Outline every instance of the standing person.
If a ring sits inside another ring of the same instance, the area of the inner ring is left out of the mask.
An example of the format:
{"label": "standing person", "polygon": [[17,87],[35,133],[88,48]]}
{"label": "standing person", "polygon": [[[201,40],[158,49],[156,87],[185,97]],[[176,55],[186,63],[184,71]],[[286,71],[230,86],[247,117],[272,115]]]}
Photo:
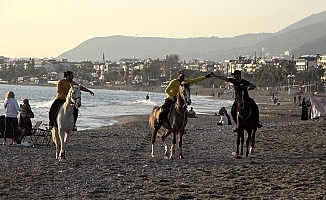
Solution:
{"label": "standing person", "polygon": [[15,99],[15,95],[14,92],[10,91],[6,94],[4,103],[5,119],[5,123],[4,140],[3,145],[6,145],[6,139],[8,135],[9,137],[9,131],[12,130],[12,141],[11,143],[12,145],[17,144],[18,139],[19,141],[18,130],[18,120],[17,118],[18,112],[24,110],[20,107],[19,107],[18,103]]}
{"label": "standing person", "polygon": [[[236,70],[231,74],[233,77],[234,78],[229,78],[222,76],[215,75],[213,72],[212,75],[218,78],[227,82],[231,82],[233,85],[237,85],[239,86],[234,88],[241,88],[243,92],[244,91],[246,92],[252,90],[256,88],[256,86],[248,81],[244,79],[242,79],[240,70]],[[260,123],[259,118],[259,109],[257,105],[253,99],[249,97],[252,108],[252,109],[255,119],[255,121],[257,128],[261,128],[263,125]],[[232,106],[231,113],[233,120],[234,118],[235,123],[237,123],[236,107],[236,103],[234,102]],[[241,91],[235,91],[235,93],[240,94]],[[234,133],[236,131],[235,129]]]}
{"label": "standing person", "polygon": [[301,120],[308,120],[308,105],[305,98],[303,98],[301,103],[302,109]]}
{"label": "standing person", "polygon": [[[51,106],[49,113],[49,126],[50,130],[53,127],[56,113],[61,105],[66,101],[66,97],[68,93],[71,86],[69,85],[79,85],[73,81],[74,75],[72,71],[66,71],[68,72],[64,72],[64,79],[59,80],[56,87],[56,93],[57,91],[56,97],[52,105]],[[79,109],[75,108],[73,113],[74,115],[74,126],[73,131],[77,131],[76,124],[76,123],[78,116],[78,110]],[[92,95],[94,96],[94,93],[88,89],[82,86],[80,86],[81,91],[88,92]]]}
{"label": "standing person", "polygon": [[199,78],[189,79],[185,79],[185,75],[183,71],[180,70],[178,73],[176,78],[170,81],[170,82],[167,87],[166,86],[165,92],[167,95],[167,99],[166,97],[165,102],[162,106],[162,111],[159,116],[159,120],[157,124],[155,124],[155,128],[158,129],[161,127],[163,119],[164,121],[165,119],[168,123],[169,127],[171,127],[168,120],[168,114],[171,106],[174,105],[175,101],[175,97],[177,94],[179,90],[179,87],[182,82],[188,83],[190,84],[199,82],[204,80],[212,76],[212,74],[210,73],[205,76],[197,77]]}

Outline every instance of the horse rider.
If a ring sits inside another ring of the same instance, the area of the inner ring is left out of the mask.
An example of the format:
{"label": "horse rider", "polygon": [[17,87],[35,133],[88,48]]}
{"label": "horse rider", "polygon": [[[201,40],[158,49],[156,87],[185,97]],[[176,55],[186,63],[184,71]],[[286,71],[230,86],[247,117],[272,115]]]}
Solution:
{"label": "horse rider", "polygon": [[176,78],[170,81],[170,82],[167,87],[166,86],[165,92],[167,95],[167,99],[166,97],[165,102],[162,106],[162,111],[159,115],[159,119],[157,123],[154,127],[156,128],[154,129],[158,129],[161,127],[163,119],[164,120],[166,120],[168,124],[169,128],[171,128],[171,125],[169,124],[168,115],[169,111],[171,106],[175,104],[176,100],[176,96],[179,90],[179,87],[182,82],[189,84],[196,83],[204,80],[212,76],[212,74],[210,73],[205,76],[197,77],[199,78],[189,79],[185,79],[185,75],[183,71],[180,70],[178,73]]}
{"label": "horse rider", "polygon": [[[227,82],[231,82],[234,86],[236,85],[239,87],[234,87],[235,89],[240,88],[240,91],[235,91],[235,93],[239,95],[241,92],[242,91],[247,92],[256,88],[256,86],[248,81],[244,79],[242,79],[240,70],[236,70],[231,74],[233,77],[234,78],[229,78],[222,76],[215,75],[213,72],[212,75],[218,78]],[[250,104],[252,108],[253,113],[255,118],[255,123],[257,127],[257,128],[261,128],[263,125],[260,123],[259,118],[259,109],[257,105],[253,99],[249,97]],[[235,123],[237,123],[236,106],[236,102],[234,102],[231,109],[231,113],[233,120],[234,118]],[[236,132],[236,131],[237,130],[233,131]]]}
{"label": "horse rider", "polygon": [[[72,71],[66,71],[68,72],[64,72],[64,79],[59,80],[56,87],[56,93],[57,91],[56,97],[52,105],[51,106],[49,113],[49,127],[51,130],[54,124],[56,114],[61,105],[66,101],[66,97],[68,94],[71,85],[79,85],[73,81],[74,75]],[[74,126],[73,131],[77,131],[76,124],[76,123],[78,116],[78,109],[76,108],[75,107],[73,112],[74,118]],[[80,90],[85,92],[89,92],[90,94],[94,96],[94,93],[90,90],[82,86],[80,86]]]}

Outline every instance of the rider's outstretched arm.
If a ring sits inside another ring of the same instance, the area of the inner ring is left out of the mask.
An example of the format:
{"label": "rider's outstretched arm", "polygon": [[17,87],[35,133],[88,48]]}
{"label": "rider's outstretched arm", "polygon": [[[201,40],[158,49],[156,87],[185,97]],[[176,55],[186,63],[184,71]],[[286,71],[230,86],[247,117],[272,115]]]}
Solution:
{"label": "rider's outstretched arm", "polygon": [[212,72],[211,73],[212,75],[217,78],[225,81],[229,82],[229,79],[226,77],[217,75]]}

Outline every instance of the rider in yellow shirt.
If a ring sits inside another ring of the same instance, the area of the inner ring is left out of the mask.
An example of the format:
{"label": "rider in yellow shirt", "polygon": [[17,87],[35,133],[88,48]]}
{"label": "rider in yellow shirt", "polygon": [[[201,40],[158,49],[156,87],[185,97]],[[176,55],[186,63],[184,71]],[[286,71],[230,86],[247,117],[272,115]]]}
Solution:
{"label": "rider in yellow shirt", "polygon": [[155,123],[155,128],[158,129],[161,127],[163,119],[164,120],[166,120],[170,126],[169,122],[168,121],[167,116],[169,112],[170,107],[175,104],[175,97],[177,94],[179,90],[179,87],[182,82],[192,84],[192,83],[196,83],[204,80],[212,76],[210,72],[208,75],[192,79],[185,79],[185,75],[183,71],[180,70],[178,73],[176,78],[170,81],[169,85],[166,87],[165,92],[167,95],[167,99],[166,97],[165,102],[162,106],[162,112],[160,113],[159,120],[159,121],[156,125]]}
{"label": "rider in yellow shirt", "polygon": [[[58,110],[62,104],[66,101],[66,97],[71,86],[69,85],[79,85],[73,81],[74,76],[73,72],[69,71],[66,72],[64,72],[64,79],[58,81],[56,88],[57,93],[56,96],[56,97],[50,109],[49,114],[49,126],[50,128],[53,127],[55,119],[55,116]],[[76,122],[78,117],[78,110],[79,109],[75,108],[73,113],[74,115],[74,126],[73,131],[75,131],[77,130],[76,126]],[[82,86],[80,86],[81,91],[89,92],[92,95],[94,95],[94,93],[88,89]]]}

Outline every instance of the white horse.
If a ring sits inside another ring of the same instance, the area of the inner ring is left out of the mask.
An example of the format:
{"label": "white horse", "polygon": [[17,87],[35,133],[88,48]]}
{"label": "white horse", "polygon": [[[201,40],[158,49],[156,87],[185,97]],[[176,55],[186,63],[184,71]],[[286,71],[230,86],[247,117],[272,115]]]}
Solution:
{"label": "white horse", "polygon": [[69,137],[74,126],[74,117],[73,115],[74,107],[79,108],[81,105],[81,94],[80,85],[76,86],[76,85],[72,86],[71,84],[71,87],[68,93],[66,98],[66,102],[61,106],[56,117],[56,119],[57,127],[54,126],[52,130],[52,139],[56,146],[56,159],[63,160],[65,160],[65,153],[67,141],[68,137]]}

